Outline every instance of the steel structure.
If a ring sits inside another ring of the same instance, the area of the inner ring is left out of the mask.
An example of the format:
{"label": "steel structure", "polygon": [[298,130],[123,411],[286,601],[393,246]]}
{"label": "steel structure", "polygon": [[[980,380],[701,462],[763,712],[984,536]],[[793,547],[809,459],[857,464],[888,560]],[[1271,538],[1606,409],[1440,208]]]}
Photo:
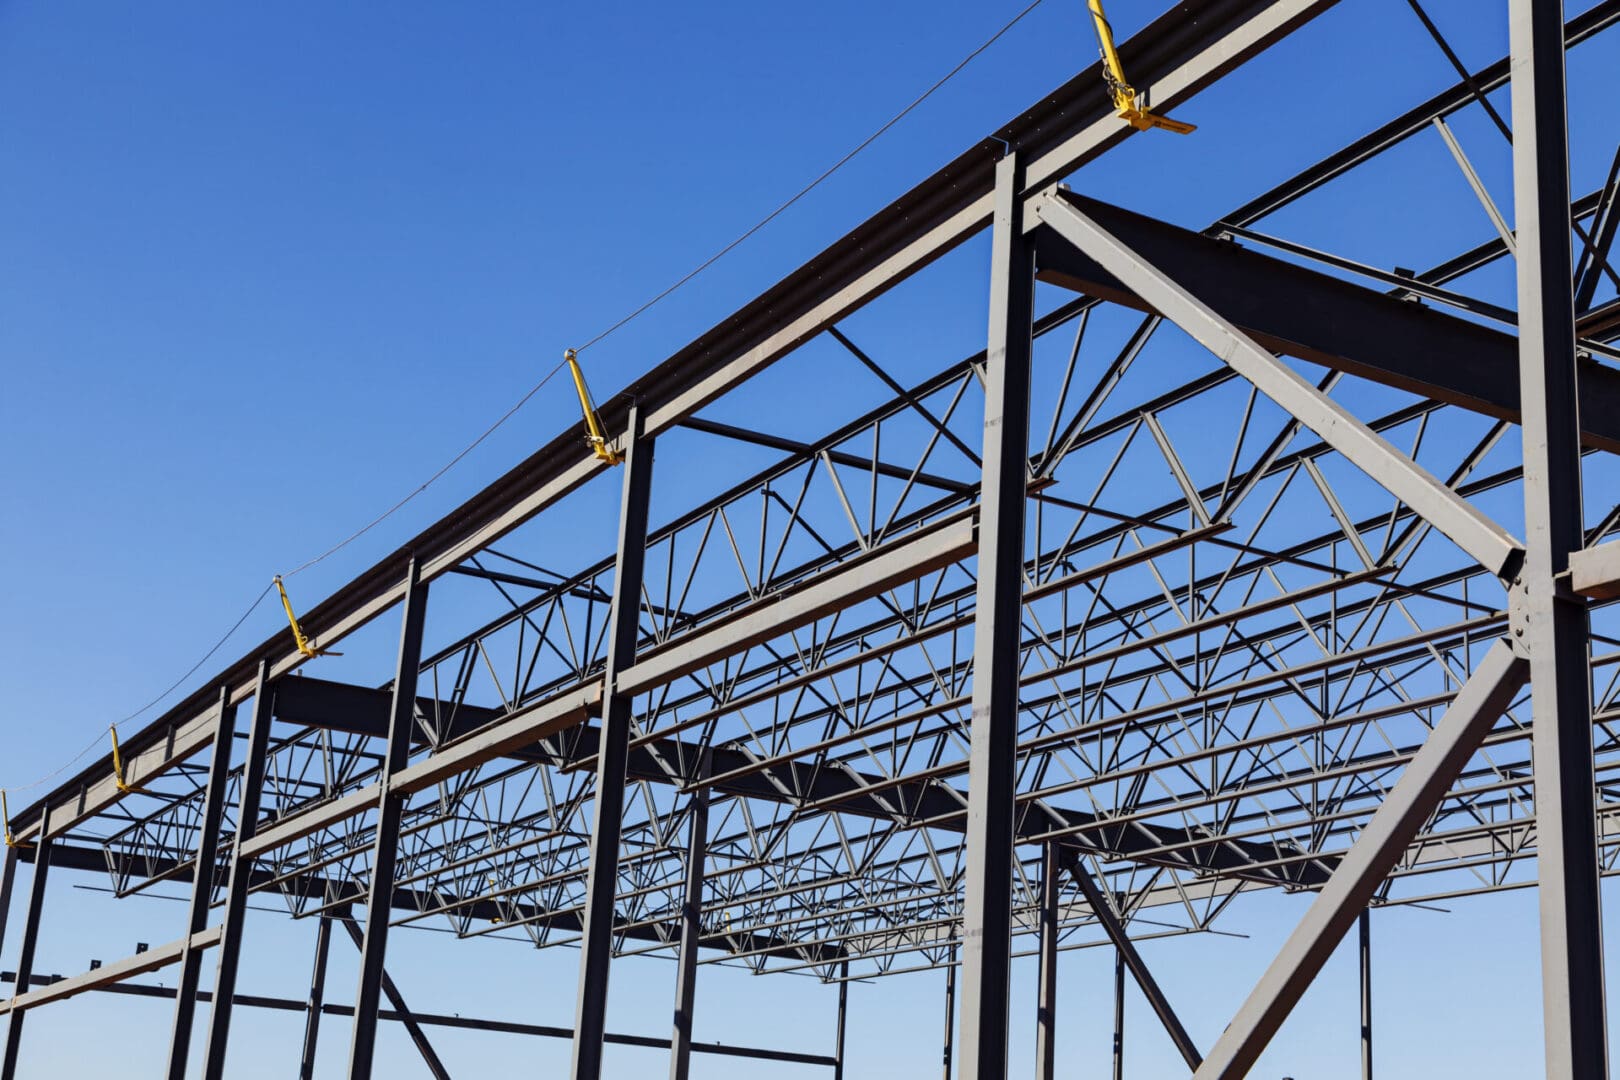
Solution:
{"label": "steel structure", "polygon": [[[959,1008],[958,1075],[974,1080],[1007,1075],[1009,957],[1040,956],[1038,1075],[1054,1075],[1057,950],[1100,944],[1117,950],[1116,1003],[1131,976],[1197,1077],[1244,1076],[1332,950],[1360,920],[1363,1070],[1372,1074],[1368,907],[1538,887],[1548,1076],[1606,1076],[1598,882],[1616,867],[1620,646],[1609,601],[1620,595],[1614,455],[1620,451],[1620,304],[1612,247],[1620,211],[1620,155],[1601,190],[1571,196],[1564,54],[1620,22],[1620,0],[1601,0],[1566,21],[1558,0],[1505,0],[1488,8],[1510,22],[1512,55],[1476,72],[1459,67],[1458,83],[1195,232],[1071,192],[1068,177],[1135,134],[1115,114],[1097,67],[1086,70],[646,375],[601,410],[623,468],[604,466],[568,431],[305,615],[304,626],[327,646],[377,620],[401,622],[396,666],[366,686],[292,674],[305,661],[285,631],[261,644],[125,743],[125,776],[93,765],[14,817],[0,921],[22,939],[0,1076],[11,1080],[30,1013],[84,990],[165,996],[175,1003],[168,1076],[186,1076],[192,1026],[205,1031],[202,1076],[223,1076],[235,1005],[304,1011],[303,1076],[325,1016],[350,1018],[350,1077],[370,1077],[378,1019],[406,1022],[431,1075],[448,1075],[424,1030],[438,1024],[572,1038],[574,1078],[597,1078],[605,1040],[671,1046],[670,1077],[690,1075],[697,964],[811,971],[840,987],[839,1037],[828,1055],[723,1051],[844,1069],[842,1005],[848,980],[928,967],[948,968],[945,1067],[952,1064],[950,1009]],[[1426,272],[1374,267],[1267,234],[1266,218],[1436,127],[1499,230]],[[390,929],[426,922],[580,948],[574,1029],[413,1014],[384,968]],[[1270,888],[1315,893],[1306,915],[1214,1046],[1196,1046],[1133,941],[1210,929],[1240,895]],[[906,386],[859,344],[847,320],[966,241],[990,233],[988,345]],[[1331,0],[1188,0],[1125,43],[1123,60],[1151,106],[1171,110],[1333,7]],[[107,874],[121,896],[176,882],[191,896],[175,940],[65,980],[40,978],[34,964],[49,868]],[[812,441],[727,424],[704,413],[785,357],[831,341],[887,388],[860,416]],[[309,1001],[251,997],[236,987],[246,901],[260,893],[320,927]],[[604,1003],[615,957],[660,952],[678,958],[668,1042],[607,1034]],[[616,549],[585,567],[552,569],[544,537],[585,485],[622,487]],[[1509,86],[1516,220],[1511,232],[1445,118],[1474,109],[1509,127],[1491,94]],[[749,448],[752,474],[659,516],[654,461],[701,460],[703,439]],[[325,957],[334,923],[361,949],[353,1007],[326,1002]],[[1516,308],[1472,296],[1470,282],[1513,260]],[[434,617],[428,594],[456,589],[452,617]],[[137,981],[166,965],[180,972],[172,989]],[[11,895],[18,861],[34,865],[27,896]]]}

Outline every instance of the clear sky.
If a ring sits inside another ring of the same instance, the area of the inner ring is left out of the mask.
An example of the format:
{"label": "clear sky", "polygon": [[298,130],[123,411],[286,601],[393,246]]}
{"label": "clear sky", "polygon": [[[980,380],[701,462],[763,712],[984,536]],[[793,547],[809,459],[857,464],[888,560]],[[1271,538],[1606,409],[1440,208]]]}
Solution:
{"label": "clear sky", "polygon": [[[187,669],[270,579],[361,525],[432,473],[576,344],[680,276],[842,155],[1013,15],[1025,0],[662,4],[61,4],[16,0],[0,5],[0,545],[0,785],[22,785],[55,768]],[[1073,181],[1078,190],[1196,227],[1454,80],[1402,0],[1347,0],[1333,13],[1177,113],[1204,126],[1193,138],[1143,137]],[[693,284],[588,355],[590,380],[604,398],[1096,57],[1082,0],[1051,0],[839,175]],[[1522,1077],[1540,1072],[1533,892],[1431,910],[1379,912],[1375,929],[1381,1077]],[[1382,261],[1399,248],[1419,267],[1490,235],[1436,137],[1394,155],[1406,174],[1376,171],[1270,223],[1291,238]],[[389,966],[416,1008],[569,1024],[577,953],[400,933]],[[1200,1043],[1209,1045],[1303,907],[1279,895],[1239,905],[1222,927],[1253,935],[1153,943],[1146,950]],[[303,607],[326,594],[579,418],[573,396],[557,382],[405,511],[296,582]],[[99,997],[41,1011],[30,1019],[26,1076],[152,1075],[167,1039],[168,1006]],[[802,978],[758,979],[708,968],[700,994],[698,1038],[820,1051],[831,1045],[834,990]],[[853,987],[849,1076],[937,1076],[940,975]],[[177,905],[59,889],[48,915],[40,969],[69,973],[176,935]],[[1256,1076],[1351,1077],[1357,1045],[1353,959],[1340,953]],[[1098,949],[1062,961],[1063,1075],[1094,1075],[1105,1063],[1112,962]],[[1618,133],[1593,104],[1617,53],[1614,37],[1573,57],[1576,191],[1597,187]],[[551,1075],[567,1044],[449,1032],[434,1038],[456,1075]],[[243,991],[303,994],[312,928],[266,915],[253,924]],[[614,971],[613,1028],[665,1034],[673,965],[633,960]],[[1506,54],[1505,2],[1434,0],[1428,7],[1472,67]],[[296,1057],[297,1017],[247,1015],[237,1022],[235,1075],[283,1078]],[[1510,209],[1506,147],[1475,111],[1454,124],[1500,203]],[[1133,992],[1132,1075],[1172,1075],[1173,1054]],[[1028,1068],[1033,962],[1020,963],[1015,1066]],[[813,1077],[817,1069],[763,1068],[702,1059],[697,1076]],[[1112,0],[1109,11],[1123,36],[1160,12],[1163,0]],[[421,1066],[400,1032],[386,1032],[382,1052],[388,1075],[417,1076]],[[661,1073],[659,1054],[610,1049],[614,1077]],[[264,604],[217,662],[276,630],[280,613]],[[353,951],[337,940],[331,986],[342,1001],[353,984]],[[331,1019],[324,1046],[334,1071],[347,1047],[346,1025]],[[983,308],[943,320],[982,342]],[[612,527],[582,531],[580,556],[606,551]],[[1383,205],[1349,224],[1334,205]],[[913,326],[873,328],[903,341]],[[15,931],[0,964],[15,964]]]}

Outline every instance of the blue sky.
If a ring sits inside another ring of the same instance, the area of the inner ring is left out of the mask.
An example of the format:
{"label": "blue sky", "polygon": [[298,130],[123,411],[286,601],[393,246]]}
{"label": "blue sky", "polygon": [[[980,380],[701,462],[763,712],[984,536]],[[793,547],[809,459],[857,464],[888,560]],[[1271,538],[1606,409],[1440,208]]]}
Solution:
{"label": "blue sky", "polygon": [[[183,672],[269,580],[366,522],[451,457],[558,358],[729,241],[864,137],[1011,16],[1022,3],[639,4],[55,5],[20,0],[0,6],[0,432],[0,562],[9,567],[0,622],[0,784],[21,785],[52,769]],[[1193,138],[1139,137],[1074,181],[1083,192],[1196,227],[1453,80],[1402,0],[1353,0],[1178,113],[1203,125]],[[693,284],[587,356],[598,398],[625,384],[1095,57],[1082,0],[1051,0],[839,175]],[[1534,896],[1526,892],[1436,911],[1379,914],[1380,1075],[1512,1077],[1538,1070]],[[1488,234],[1438,139],[1418,139],[1383,166],[1267,223],[1278,233],[1354,256],[1424,267]],[[568,1023],[575,954],[397,935],[397,979],[421,1008]],[[326,594],[578,418],[573,396],[557,382],[408,509],[296,582],[301,607]],[[1224,925],[1254,935],[1149,945],[1196,1037],[1207,1046],[1300,910],[1298,898],[1266,897],[1239,908]],[[833,991],[807,980],[705,972],[698,1037],[817,1050],[830,1045]],[[940,977],[927,974],[852,989],[851,1076],[935,1076]],[[62,1076],[99,1075],[108,1058],[158,1061],[168,1009],[90,1000],[33,1017],[24,1060]],[[1355,1041],[1353,964],[1338,958],[1256,1075],[1352,1076]],[[69,932],[75,915],[108,911],[102,897],[66,890],[48,916],[42,968],[67,972],[127,953],[149,919],[160,942],[179,915],[157,901],[118,904],[118,921]],[[1103,1063],[1110,965],[1093,949],[1064,957],[1062,1013],[1074,1076]],[[1573,58],[1576,190],[1596,187],[1617,135],[1587,94],[1614,65],[1612,40]],[[302,994],[310,927],[262,917],[243,989]],[[617,1029],[663,1033],[673,967],[642,960],[615,974],[613,1009]],[[1505,4],[1434,0],[1430,10],[1475,67],[1506,53]],[[864,327],[890,346],[982,341],[983,307]],[[292,1018],[239,1023],[240,1076],[283,1076],[298,1030]],[[495,1036],[442,1036],[446,1059],[469,1074],[506,1075],[532,1053],[567,1054]],[[1476,113],[1454,123],[1494,193],[1509,208],[1506,148]],[[1171,1054],[1138,1002],[1129,1035],[1144,1076]],[[1123,35],[1159,12],[1159,0],[1114,0],[1110,12]],[[276,630],[280,612],[264,604],[220,660]],[[662,1070],[656,1054],[609,1051],[616,1077]],[[382,1059],[405,1076],[418,1066],[397,1032]],[[605,549],[612,526],[568,540],[581,559]],[[352,950],[337,940],[332,985],[347,994]],[[1030,1016],[1032,963],[1022,964],[1014,1017]],[[838,409],[836,386],[805,410],[807,428]],[[326,1045],[336,1064],[348,1032],[331,1020]],[[701,1076],[755,1075],[723,1060]],[[94,1023],[99,1046],[63,1038]]]}

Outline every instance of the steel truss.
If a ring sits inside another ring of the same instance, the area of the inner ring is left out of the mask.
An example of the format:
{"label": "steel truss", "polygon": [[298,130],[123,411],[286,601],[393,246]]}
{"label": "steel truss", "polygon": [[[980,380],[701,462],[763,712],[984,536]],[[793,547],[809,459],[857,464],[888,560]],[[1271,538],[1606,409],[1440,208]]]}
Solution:
{"label": "steel truss", "polygon": [[[1106,945],[1135,980],[1195,1076],[1243,1076],[1350,926],[1361,923],[1363,1068],[1371,1075],[1368,907],[1540,888],[1548,1075],[1605,1076],[1598,879],[1620,868],[1620,645],[1612,602],[1620,593],[1613,457],[1620,449],[1620,300],[1611,249],[1620,215],[1620,154],[1602,189],[1571,198],[1563,55],[1620,22],[1620,0],[1605,0],[1563,23],[1559,3],[1509,0],[1513,56],[1469,73],[1424,15],[1461,80],[1197,233],[1081,196],[1061,182],[1126,139],[1094,66],[888,207],[602,408],[624,468],[607,469],[566,433],[305,616],[324,645],[400,613],[398,664],[366,685],[291,674],[304,661],[285,632],[260,645],[125,744],[125,784],[97,764],[16,816],[0,897],[2,933],[17,862],[33,863],[0,1080],[14,1076],[24,1018],[39,1006],[90,989],[169,998],[176,1012],[168,1075],[184,1076],[197,1005],[208,1005],[203,1075],[223,1076],[234,1004],[306,1011],[305,1076],[322,1015],[352,1018],[351,1077],[369,1076],[378,1018],[404,1021],[433,1075],[448,1075],[422,1027],[448,1024],[573,1039],[575,1078],[601,1074],[606,992],[613,959],[662,952],[677,961],[670,1076],[688,1076],[699,964],[810,972],[840,987],[837,1045],[829,1055],[728,1051],[841,1068],[847,980],[947,968],[946,1069],[958,1006],[960,1074],[973,1080],[1007,1075],[1009,958],[1041,958],[1038,1072],[1053,1075],[1058,950]],[[1435,127],[1500,229],[1425,272],[1373,267],[1265,232],[1266,218]],[[425,924],[581,949],[575,1028],[414,1015],[383,967],[390,928]],[[1265,889],[1313,892],[1311,908],[1214,1047],[1195,1046],[1134,943],[1211,930],[1241,894]],[[862,339],[859,312],[984,231],[991,235],[988,347],[906,385]],[[1180,4],[1122,49],[1154,108],[1172,109],[1334,6],[1330,0],[1199,0]],[[180,889],[188,917],[176,941],[62,981],[34,971],[49,867],[106,874],[118,896]],[[863,413],[816,439],[757,430],[706,414],[773,364],[825,347],[882,385]],[[321,928],[309,1002],[256,998],[236,990],[246,900],[256,893]],[[1517,223],[1510,233],[1445,118],[1479,108],[1508,129],[1488,94],[1510,88]],[[617,546],[591,566],[555,568],[544,537],[573,492],[622,484]],[[749,473],[660,518],[652,460],[701,460],[717,444],[732,448]],[[324,1002],[326,944],[336,923],[362,952],[354,1007]],[[1517,307],[1468,295],[1478,273],[1513,256]],[[131,980],[171,964],[181,971],[174,991]],[[436,618],[427,598],[445,589],[462,601]],[[200,987],[206,950],[219,958],[213,988]]]}

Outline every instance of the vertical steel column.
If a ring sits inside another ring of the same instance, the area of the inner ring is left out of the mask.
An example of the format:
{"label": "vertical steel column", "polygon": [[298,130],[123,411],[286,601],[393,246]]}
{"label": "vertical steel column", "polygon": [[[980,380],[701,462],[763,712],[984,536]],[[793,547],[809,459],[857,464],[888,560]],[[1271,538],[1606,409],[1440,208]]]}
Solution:
{"label": "vertical steel column", "polygon": [[[34,848],[34,868],[24,920],[23,935],[16,971],[16,993],[21,994],[30,986],[45,895],[52,842],[50,830],[50,809],[48,803],[42,810],[41,825]],[[4,1057],[0,1061],[0,1080],[15,1080],[22,1030],[27,1011],[14,1009],[7,1016],[7,1033]]]}
{"label": "vertical steel column", "polygon": [[1125,1005],[1125,977],[1126,969],[1123,951],[1116,948],[1116,958],[1114,974],[1114,1028],[1112,1050],[1113,1080],[1123,1080],[1124,1073],[1123,1060]]}
{"label": "vertical steel column", "polygon": [[1043,850],[1041,906],[1039,916],[1039,961],[1037,1009],[1037,1039],[1034,1076],[1038,1080],[1053,1080],[1055,1073],[1058,908],[1060,893],[1061,870],[1056,844],[1049,841]]}
{"label": "vertical steel column", "polygon": [[1570,591],[1567,576],[1569,553],[1584,546],[1576,373],[1562,0],[1510,0],[1511,88],[1519,311],[1519,346],[1527,554],[1518,584],[1522,587],[1523,637],[1530,654],[1546,1069],[1548,1077],[1606,1077],[1607,1057],[1596,831],[1589,651],[1589,616],[1585,600]]}
{"label": "vertical steel column", "polygon": [[992,242],[990,325],[986,362],[982,487],[980,505],[968,809],[965,834],[966,869],[963,925],[962,1074],[965,1080],[1004,1080],[1007,1074],[1011,899],[1016,777],[1018,688],[1034,273],[1033,253],[1023,231],[1023,171],[1017,154],[1010,154],[997,163]]}
{"label": "vertical steel column", "polygon": [[7,844],[4,854],[3,870],[0,870],[0,950],[3,950],[6,929],[14,884],[16,866],[20,858],[20,848]]}
{"label": "vertical steel column", "polygon": [[318,1043],[319,1029],[324,1003],[324,991],[332,921],[330,916],[324,914],[319,916],[315,951],[309,992],[306,1007],[306,1021],[299,1074],[299,1080],[313,1080]]}
{"label": "vertical steel column", "polygon": [[1373,1080],[1372,1050],[1372,995],[1371,978],[1370,911],[1364,910],[1359,919],[1359,949],[1362,1080]]}
{"label": "vertical steel column", "polygon": [[270,681],[268,661],[260,662],[254,689],[254,709],[251,717],[237,812],[237,827],[230,861],[209,1028],[204,1057],[203,1074],[205,1080],[222,1080],[227,1052],[253,862],[242,855],[242,845],[254,836],[258,822],[272,720],[274,690]]}
{"label": "vertical steel column", "polygon": [[838,992],[834,1056],[835,1060],[834,1071],[834,1080],[844,1080],[845,1050],[846,1046],[849,963],[846,959],[840,965],[840,978],[838,984]]}
{"label": "vertical steel column", "polygon": [[703,786],[693,793],[689,807],[689,833],[686,871],[687,875],[685,895],[682,907],[670,1068],[670,1080],[689,1080],[693,1031],[697,956],[702,929],[701,920],[708,826],[709,789]]}
{"label": "vertical steel column", "polygon": [[368,1080],[372,1073],[378,1015],[381,994],[400,826],[405,799],[390,790],[391,778],[408,763],[410,739],[415,721],[416,695],[428,590],[413,556],[408,567],[402,617],[402,632],[390,709],[388,743],[380,781],[381,793],[373,848],[371,876],[366,902],[366,922],[361,951],[359,982],[356,996],[349,1071],[350,1080]]}
{"label": "vertical steel column", "polygon": [[946,971],[943,1052],[943,1080],[952,1080],[954,1047],[955,1007],[957,966],[956,947],[952,946]]}
{"label": "vertical steel column", "polygon": [[643,434],[641,410],[633,405],[629,416],[609,640],[605,659],[603,717],[601,724],[580,963],[571,1076],[574,1080],[598,1080],[601,1072],[615,912],[619,847],[621,838],[632,697],[615,692],[616,675],[633,663],[640,630],[640,609],[655,441]]}
{"label": "vertical steel column", "polygon": [[212,899],[225,790],[228,785],[234,737],[236,708],[230,703],[229,687],[220,687],[218,703],[219,715],[210,754],[210,764],[197,840],[192,890],[179,969],[167,1073],[170,1080],[184,1080],[187,1072],[202,954],[192,947],[191,938],[206,928]]}

